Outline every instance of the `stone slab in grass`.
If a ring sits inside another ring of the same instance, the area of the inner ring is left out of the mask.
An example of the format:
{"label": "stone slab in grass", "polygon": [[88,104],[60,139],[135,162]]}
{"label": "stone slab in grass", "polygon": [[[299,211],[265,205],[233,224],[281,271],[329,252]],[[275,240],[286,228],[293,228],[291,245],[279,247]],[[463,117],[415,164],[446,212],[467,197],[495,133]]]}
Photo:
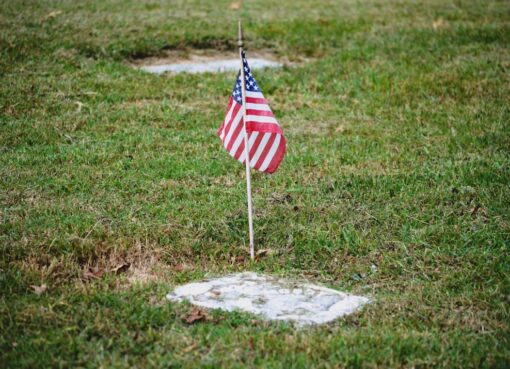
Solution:
{"label": "stone slab in grass", "polygon": [[271,320],[289,321],[301,326],[326,323],[356,311],[370,300],[365,297],[352,295],[317,285],[294,281],[278,277],[258,274],[251,272],[245,272],[214,279],[182,285],[167,295],[168,299],[175,302],[188,301],[192,304],[202,307],[230,311],[236,310],[256,314],[266,319]]}
{"label": "stone slab in grass", "polygon": [[[157,74],[162,74],[167,72],[174,73],[217,73],[233,71],[238,71],[240,66],[239,55],[235,52],[220,52],[212,50],[191,50],[187,52],[169,52],[159,57],[149,57],[135,61],[132,65],[144,71]],[[268,52],[249,52],[248,55],[251,69],[272,68],[278,68],[284,66],[274,55]]]}
{"label": "stone slab in grass", "polygon": [[[208,72],[213,73],[218,73],[239,70],[240,62],[238,59],[225,59],[223,60],[207,61],[199,62],[177,63],[157,65],[149,65],[141,67],[142,70],[156,74],[161,74],[166,72],[181,73],[204,73]],[[251,69],[259,69],[267,67],[279,67],[283,66],[279,63],[263,59],[250,59],[249,61]]]}

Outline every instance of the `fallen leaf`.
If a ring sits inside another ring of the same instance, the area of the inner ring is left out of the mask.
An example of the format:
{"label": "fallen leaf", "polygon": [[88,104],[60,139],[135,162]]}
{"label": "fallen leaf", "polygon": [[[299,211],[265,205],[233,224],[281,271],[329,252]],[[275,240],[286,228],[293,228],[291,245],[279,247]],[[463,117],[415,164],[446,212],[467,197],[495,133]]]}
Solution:
{"label": "fallen leaf", "polygon": [[286,246],[289,247],[293,244],[293,235],[291,234],[289,234],[287,241],[287,242]]}
{"label": "fallen leaf", "polygon": [[234,2],[230,4],[229,8],[232,10],[239,10],[241,6],[241,2]]}
{"label": "fallen leaf", "polygon": [[178,264],[173,268],[178,272],[182,272],[188,269],[189,269],[187,265],[185,264]]}
{"label": "fallen leaf", "polygon": [[432,22],[432,26],[434,30],[436,30],[444,27],[448,24],[443,20],[445,19],[440,18]]}
{"label": "fallen leaf", "polygon": [[335,130],[336,133],[341,133],[345,131],[345,126],[343,125],[339,125]]}
{"label": "fallen leaf", "polygon": [[129,263],[123,263],[112,269],[112,271],[116,274],[120,274],[127,271],[130,267],[131,264]]}
{"label": "fallen leaf", "polygon": [[270,249],[259,249],[261,250],[257,250],[256,255],[258,258],[270,255],[274,253],[274,250]]}
{"label": "fallen leaf", "polygon": [[79,101],[75,101],[75,104],[77,107],[76,111],[79,113],[79,111],[80,113],[84,105],[83,103]]}
{"label": "fallen leaf", "polygon": [[46,16],[42,18],[42,22],[45,22],[56,17],[62,13],[62,11],[58,10],[54,11],[52,11],[46,15]]}
{"label": "fallen leaf", "polygon": [[483,216],[485,216],[487,212],[486,212],[485,208],[484,208],[479,204],[477,204],[477,205],[470,209],[471,216],[472,215],[474,215],[479,214]]}
{"label": "fallen leaf", "polygon": [[206,316],[205,312],[202,309],[198,308],[194,308],[191,313],[191,314],[184,318],[184,321],[188,324],[192,324],[198,321],[200,321],[205,320]]}
{"label": "fallen leaf", "polygon": [[242,256],[232,256],[231,258],[231,262],[234,263],[244,263],[245,261],[245,257],[241,255]]}
{"label": "fallen leaf", "polygon": [[82,277],[84,281],[89,281],[93,279],[97,279],[101,277],[102,276],[104,272],[100,268],[96,266],[97,267],[88,267],[84,272]]}
{"label": "fallen leaf", "polygon": [[45,284],[43,284],[39,286],[35,285],[31,285],[30,287],[35,291],[33,292],[37,295],[40,295],[44,293],[47,289],[47,285]]}
{"label": "fallen leaf", "polygon": [[278,193],[274,192],[275,193],[272,193],[270,199],[269,197],[269,202],[275,204],[288,203],[292,201],[292,196],[289,194]]}
{"label": "fallen leaf", "polygon": [[191,344],[191,345],[187,347],[182,350],[185,353],[187,353],[194,350],[198,346],[195,343]]}

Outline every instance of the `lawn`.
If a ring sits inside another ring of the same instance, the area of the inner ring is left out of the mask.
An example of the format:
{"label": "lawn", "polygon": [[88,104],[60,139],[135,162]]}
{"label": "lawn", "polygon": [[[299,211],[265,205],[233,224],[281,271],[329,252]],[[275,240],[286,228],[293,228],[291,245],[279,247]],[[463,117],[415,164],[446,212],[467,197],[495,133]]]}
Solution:
{"label": "lawn", "polygon": [[[244,1],[239,11],[230,1],[89,0],[85,1],[0,1],[0,367],[5,368],[195,368],[510,368],[510,5],[509,1],[435,0]],[[253,174],[256,244],[269,252],[255,262],[249,262],[244,167],[226,154],[217,135],[236,74],[152,75],[130,66],[142,58],[201,49],[235,52],[237,19],[243,18],[247,50],[271,52],[290,63],[284,68],[254,72],[287,137],[287,154],[275,175]],[[164,297],[174,286],[206,277],[247,270],[304,279],[373,299],[361,312],[324,326],[301,330],[284,323],[267,323],[252,315],[212,312],[190,325],[191,306],[167,302]]]}

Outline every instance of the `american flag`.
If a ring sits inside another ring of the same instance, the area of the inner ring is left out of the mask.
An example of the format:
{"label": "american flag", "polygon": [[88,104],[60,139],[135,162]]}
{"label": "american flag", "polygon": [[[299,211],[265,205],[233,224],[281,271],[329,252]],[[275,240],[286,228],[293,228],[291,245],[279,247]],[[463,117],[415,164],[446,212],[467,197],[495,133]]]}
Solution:
{"label": "american flag", "polygon": [[[251,72],[244,52],[242,53],[246,87],[246,130],[248,135],[249,161],[251,167],[263,172],[273,173],[277,169],[285,154],[286,142],[283,133],[270,108]],[[242,101],[242,94],[241,73],[239,72],[236,83],[229,101],[227,111],[223,122],[218,132],[220,138],[229,154],[240,162],[244,164],[246,156],[244,140],[244,131]]]}

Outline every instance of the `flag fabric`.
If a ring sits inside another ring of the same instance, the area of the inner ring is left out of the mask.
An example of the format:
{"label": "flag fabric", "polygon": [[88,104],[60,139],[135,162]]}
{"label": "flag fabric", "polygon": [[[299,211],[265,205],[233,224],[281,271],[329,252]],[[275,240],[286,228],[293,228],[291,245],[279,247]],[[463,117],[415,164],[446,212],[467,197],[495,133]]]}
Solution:
{"label": "flag fabric", "polygon": [[[249,158],[250,166],[259,171],[272,173],[277,169],[285,154],[286,142],[283,133],[270,108],[251,72],[244,51],[242,54],[246,85],[246,129],[248,136]],[[241,72],[239,72],[228,106],[224,120],[218,132],[220,138],[226,151],[241,163],[245,163],[245,153],[242,95]]]}

